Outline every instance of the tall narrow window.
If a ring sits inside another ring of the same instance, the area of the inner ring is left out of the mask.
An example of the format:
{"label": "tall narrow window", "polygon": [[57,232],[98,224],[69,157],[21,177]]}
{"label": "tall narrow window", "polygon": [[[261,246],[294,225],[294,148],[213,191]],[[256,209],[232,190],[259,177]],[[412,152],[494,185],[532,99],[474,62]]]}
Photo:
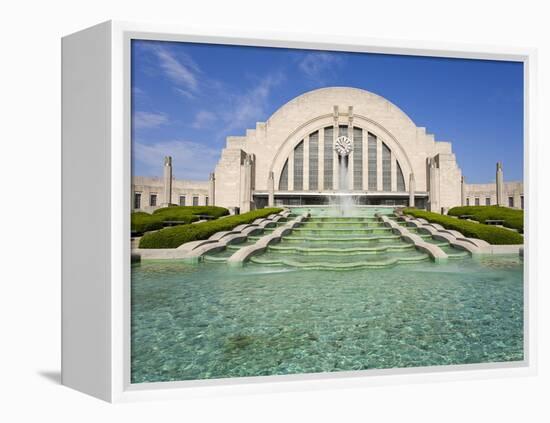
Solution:
{"label": "tall narrow window", "polygon": [[192,202],[193,206],[198,206],[199,204],[199,197],[197,196],[193,196]]}
{"label": "tall narrow window", "polygon": [[287,191],[288,189],[288,158],[283,167],[279,181],[279,190],[283,191]]}
{"label": "tall narrow window", "polygon": [[370,133],[368,135],[368,189],[376,191],[377,189],[377,137]]}
{"label": "tall narrow window", "polygon": [[295,147],[294,152],[294,190],[303,190],[303,170],[304,148],[304,142],[300,140],[300,143]]}
{"label": "tall narrow window", "polygon": [[470,198],[467,198],[466,201],[466,206],[470,206]]}
{"label": "tall narrow window", "polygon": [[333,190],[333,135],[334,132],[333,127],[328,127],[324,129],[324,190]]}
{"label": "tall narrow window", "polygon": [[157,204],[157,194],[150,194],[150,206],[156,206]]}
{"label": "tall narrow window", "polygon": [[141,207],[141,193],[134,193],[134,209],[140,209]]}
{"label": "tall narrow window", "polygon": [[508,203],[509,207],[513,208],[514,206],[514,197],[510,196],[512,197],[508,197]]}
{"label": "tall narrow window", "polygon": [[363,190],[363,132],[361,128],[354,128],[353,133],[353,190]]}
{"label": "tall narrow window", "polygon": [[348,126],[344,125],[340,125],[339,127],[339,131],[338,136],[348,136]]}
{"label": "tall narrow window", "polygon": [[309,189],[314,191],[318,190],[318,165],[319,151],[318,147],[319,133],[315,132],[309,136]]}
{"label": "tall narrow window", "polygon": [[480,206],[480,200],[479,198],[475,198],[475,206]]}
{"label": "tall narrow window", "polygon": [[491,199],[490,197],[486,197],[485,205],[488,206],[492,205],[491,204]]}
{"label": "tall narrow window", "polygon": [[207,197],[205,197],[205,206],[208,206],[209,204],[209,198]]}
{"label": "tall narrow window", "polygon": [[404,192],[405,190],[405,183],[403,173],[400,165],[399,162],[396,161],[397,167],[397,185],[396,187],[398,192]]}
{"label": "tall narrow window", "polygon": [[383,191],[391,191],[391,154],[390,150],[384,142],[382,145],[382,175]]}
{"label": "tall narrow window", "polygon": [[180,196],[179,199],[179,205],[181,206],[185,206],[186,204],[186,197],[184,196]]}
{"label": "tall narrow window", "polygon": [[521,206],[522,211],[524,208],[524,196],[522,196],[524,195],[520,196]]}

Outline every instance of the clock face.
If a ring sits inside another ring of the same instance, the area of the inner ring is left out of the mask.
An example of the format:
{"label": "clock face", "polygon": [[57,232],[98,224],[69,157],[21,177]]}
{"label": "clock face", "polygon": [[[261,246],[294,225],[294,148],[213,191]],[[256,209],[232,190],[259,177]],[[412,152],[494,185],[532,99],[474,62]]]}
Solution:
{"label": "clock face", "polygon": [[346,136],[339,136],[335,141],[335,147],[334,147],[337,153],[341,156],[347,156],[352,150],[352,144],[350,139]]}

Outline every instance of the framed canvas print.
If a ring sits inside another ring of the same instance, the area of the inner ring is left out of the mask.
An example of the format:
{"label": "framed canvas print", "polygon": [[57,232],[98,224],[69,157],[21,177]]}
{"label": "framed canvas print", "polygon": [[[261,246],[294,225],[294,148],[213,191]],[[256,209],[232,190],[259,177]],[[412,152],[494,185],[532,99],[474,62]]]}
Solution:
{"label": "framed canvas print", "polygon": [[465,46],[418,45],[414,43],[264,34],[233,34],[150,25],[108,22],[63,38],[63,384],[110,401],[240,392],[253,392],[530,374],[535,368],[533,325],[535,281],[530,250],[534,235],[529,229],[534,220],[534,168],[527,166],[533,153],[532,108],[534,53],[528,50]]}

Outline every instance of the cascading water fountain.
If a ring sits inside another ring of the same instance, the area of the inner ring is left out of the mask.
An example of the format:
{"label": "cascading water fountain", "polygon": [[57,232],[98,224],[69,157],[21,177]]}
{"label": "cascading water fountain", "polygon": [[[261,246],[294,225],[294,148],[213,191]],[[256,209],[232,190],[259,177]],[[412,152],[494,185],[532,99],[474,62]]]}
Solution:
{"label": "cascading water fountain", "polygon": [[337,209],[337,215],[344,217],[352,216],[355,208],[357,207],[353,197],[349,192],[349,158],[348,154],[340,154],[351,151],[349,146],[346,145],[347,148],[343,147],[336,150],[339,152],[338,161],[339,186],[337,195],[330,200],[329,204]]}
{"label": "cascading water fountain", "polygon": [[[312,269],[341,270],[365,268],[381,268],[400,263],[410,263],[428,260],[430,255],[422,251],[416,250],[413,243],[407,242],[381,219],[378,214],[394,213],[392,209],[358,207],[350,190],[349,157],[351,150],[351,142],[347,137],[343,136],[336,139],[335,149],[338,154],[338,174],[337,195],[331,197],[329,209],[316,208],[294,209],[292,215],[299,215],[306,211],[313,215],[293,229],[291,233],[283,236],[279,243],[270,244],[261,254],[250,256],[250,261],[257,264]],[[258,241],[263,237],[270,234],[277,226],[285,223],[281,222],[270,228],[265,228],[260,233],[249,236],[245,242],[228,246],[225,250],[209,254],[203,259],[213,262],[224,262],[239,250]],[[457,251],[444,244],[440,246],[447,249],[447,253],[457,258],[464,257],[468,253]],[[431,239],[431,235],[418,233],[427,242],[441,244],[441,241]]]}

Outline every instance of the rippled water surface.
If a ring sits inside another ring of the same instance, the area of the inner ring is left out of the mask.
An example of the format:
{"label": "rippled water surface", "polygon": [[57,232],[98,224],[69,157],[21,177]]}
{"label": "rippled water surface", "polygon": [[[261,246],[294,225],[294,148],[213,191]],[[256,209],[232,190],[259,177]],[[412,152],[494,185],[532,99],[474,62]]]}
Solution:
{"label": "rippled water surface", "polygon": [[523,359],[523,267],[520,258],[492,256],[480,259],[469,258],[437,265],[429,261],[383,269],[344,271],[293,270],[250,264],[243,268],[230,268],[224,264],[189,265],[172,261],[164,263],[145,262],[132,268],[132,379],[133,383],[232,377],[454,364],[514,361]]}

